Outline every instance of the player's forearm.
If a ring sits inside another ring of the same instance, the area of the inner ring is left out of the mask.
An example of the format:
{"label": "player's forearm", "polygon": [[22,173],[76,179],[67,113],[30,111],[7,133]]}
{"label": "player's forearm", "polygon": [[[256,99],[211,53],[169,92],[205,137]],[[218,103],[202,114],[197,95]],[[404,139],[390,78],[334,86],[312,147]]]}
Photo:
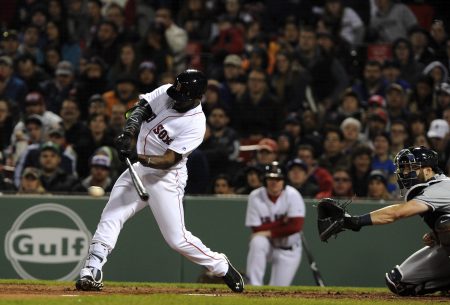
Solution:
{"label": "player's forearm", "polygon": [[298,232],[300,232],[303,227],[304,222],[304,218],[302,217],[297,217],[295,218],[289,218],[288,222],[286,223],[281,226],[276,227],[271,230],[271,236],[272,238],[276,238],[288,236]]}
{"label": "player's forearm", "polygon": [[394,205],[388,206],[371,212],[370,215],[372,222],[373,225],[377,225],[388,224],[393,222],[403,217],[400,213],[400,204],[396,204]]}
{"label": "player's forearm", "polygon": [[138,134],[141,125],[143,121],[148,119],[152,113],[151,109],[145,100],[140,100],[137,105],[129,110],[130,114],[129,115],[127,111],[127,120],[124,127],[123,132],[132,135],[134,138]]}
{"label": "player's forearm", "polygon": [[163,154],[165,155],[148,155],[138,154],[138,161],[143,165],[147,167],[149,167],[157,169],[167,169],[178,163],[182,158],[182,155],[179,154],[169,149]]}
{"label": "player's forearm", "polygon": [[273,222],[268,222],[256,227],[252,227],[252,231],[254,232],[267,231],[273,230],[272,229],[280,226],[283,225],[283,220],[281,219],[278,220]]}

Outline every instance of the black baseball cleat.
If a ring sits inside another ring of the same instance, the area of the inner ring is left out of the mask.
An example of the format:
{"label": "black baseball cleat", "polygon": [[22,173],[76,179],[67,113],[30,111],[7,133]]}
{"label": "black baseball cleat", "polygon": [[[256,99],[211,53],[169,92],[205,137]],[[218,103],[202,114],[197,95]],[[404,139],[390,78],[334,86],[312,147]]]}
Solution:
{"label": "black baseball cleat", "polygon": [[104,286],[102,280],[102,271],[95,268],[89,267],[85,268],[83,268],[80,273],[80,279],[76,281],[75,285],[77,290],[90,291],[100,291],[102,290]]}
{"label": "black baseball cleat", "polygon": [[228,263],[229,267],[227,273],[222,277],[224,281],[230,289],[234,292],[240,293],[244,291],[244,281],[242,276],[234,267],[230,262],[228,258],[224,255],[224,256]]}

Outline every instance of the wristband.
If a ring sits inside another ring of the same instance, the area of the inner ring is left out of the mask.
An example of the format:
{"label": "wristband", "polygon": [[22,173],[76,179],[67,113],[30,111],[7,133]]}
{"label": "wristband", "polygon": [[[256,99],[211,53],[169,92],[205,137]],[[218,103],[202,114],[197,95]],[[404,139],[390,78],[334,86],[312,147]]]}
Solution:
{"label": "wristband", "polygon": [[362,215],[358,217],[358,224],[361,226],[368,226],[373,224],[372,221],[370,213],[368,213],[363,215]]}

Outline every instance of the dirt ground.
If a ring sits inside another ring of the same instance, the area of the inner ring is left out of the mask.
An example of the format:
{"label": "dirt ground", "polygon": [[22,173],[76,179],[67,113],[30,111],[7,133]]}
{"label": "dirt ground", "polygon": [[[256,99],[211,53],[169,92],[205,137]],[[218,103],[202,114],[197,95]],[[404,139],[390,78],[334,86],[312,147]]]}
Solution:
{"label": "dirt ground", "polygon": [[[103,291],[99,292],[86,292],[78,291],[73,287],[57,285],[52,286],[33,284],[0,284],[0,299],[4,298],[21,299],[69,295],[111,295],[115,294],[130,295],[155,294],[206,294],[223,295],[232,294],[232,292],[226,289],[218,289],[214,287],[197,289],[170,287],[161,287],[117,286],[105,287]],[[247,290],[242,294],[249,297],[264,297],[273,298],[282,296],[296,298],[321,298],[328,299],[345,298],[365,300],[375,299],[382,300],[405,300],[409,299],[426,303],[437,302],[450,302],[450,297],[437,294],[412,298],[399,297],[387,292],[378,293],[352,292],[335,292],[325,289],[321,291],[267,291]]]}

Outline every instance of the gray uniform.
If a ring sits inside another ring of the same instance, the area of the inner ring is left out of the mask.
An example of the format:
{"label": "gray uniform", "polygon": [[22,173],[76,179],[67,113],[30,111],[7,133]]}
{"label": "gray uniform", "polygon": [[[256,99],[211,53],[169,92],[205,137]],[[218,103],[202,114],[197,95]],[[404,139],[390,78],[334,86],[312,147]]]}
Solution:
{"label": "gray uniform", "polygon": [[413,199],[428,205],[431,209],[423,214],[421,216],[439,239],[440,243],[432,247],[426,246],[413,254],[397,267],[401,275],[401,282],[412,285],[423,291],[441,290],[438,288],[443,288],[450,287],[450,243],[448,243],[450,232],[446,233],[441,232],[442,226],[447,230],[450,222],[450,179],[443,174],[435,175],[434,179],[426,183],[414,185],[407,193],[404,200],[408,201]]}

